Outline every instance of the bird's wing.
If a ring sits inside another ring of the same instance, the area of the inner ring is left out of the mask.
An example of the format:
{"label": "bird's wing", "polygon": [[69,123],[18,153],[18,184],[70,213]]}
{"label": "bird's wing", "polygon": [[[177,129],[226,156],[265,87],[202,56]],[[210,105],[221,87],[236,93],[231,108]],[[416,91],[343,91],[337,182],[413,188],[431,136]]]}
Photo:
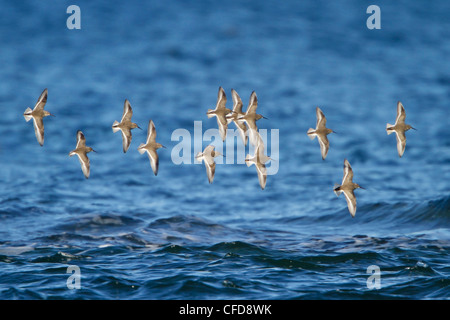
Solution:
{"label": "bird's wing", "polygon": [[86,145],[86,140],[84,134],[83,135],[82,131],[78,130],[77,133],[77,141],[76,148],[83,147],[87,146]]}
{"label": "bird's wing", "polygon": [[344,194],[347,201],[349,211],[353,218],[355,216],[356,210],[356,199],[355,195],[353,191],[346,190],[345,192],[344,190]]}
{"label": "bird's wing", "polygon": [[133,113],[130,103],[127,98],[124,103],[124,108],[123,115],[121,121],[122,123],[125,119],[125,121],[131,121],[131,120]]}
{"label": "bird's wing", "polygon": [[397,143],[397,148],[399,156],[401,158],[404,153],[406,145],[406,137],[404,132],[397,130],[394,132],[396,133]]}
{"label": "bird's wing", "polygon": [[126,128],[121,128],[122,135],[123,141],[123,152],[126,153],[130,145],[132,138],[131,130]]}
{"label": "bird's wing", "polygon": [[399,101],[398,100],[397,109],[397,116],[395,124],[402,123],[406,122],[405,121],[406,115],[405,110],[401,102]]}
{"label": "bird's wing", "polygon": [[147,139],[146,143],[148,144],[150,141],[155,142],[156,142],[156,131],[155,126],[152,120],[149,121],[148,130]]}
{"label": "bird's wing", "polygon": [[326,135],[324,134],[322,135],[317,135],[320,146],[322,158],[324,161],[326,157],[329,149],[329,141]]}
{"label": "bird's wing", "polygon": [[238,114],[242,114],[242,111],[243,103],[240,97],[236,91],[236,90],[233,89],[231,90],[233,102],[233,111]]}
{"label": "bird's wing", "polygon": [[344,176],[341,184],[343,185],[347,182],[352,182],[353,176],[353,172],[351,167],[350,164],[346,158],[344,161]]}
{"label": "bird's wing", "polygon": [[226,136],[228,126],[228,122],[224,115],[222,116],[216,115],[219,131],[221,137],[224,142],[226,138]]}
{"label": "bird's wing", "polygon": [[324,114],[320,108],[318,106],[316,109],[317,122],[316,123],[316,129],[321,128],[325,128],[326,126],[326,118]]}
{"label": "bird's wing", "polygon": [[258,177],[259,182],[262,189],[264,190],[267,180],[267,170],[265,165],[261,163],[257,164],[256,165],[256,166]]}
{"label": "bird's wing", "polygon": [[234,120],[234,122],[236,126],[243,141],[245,147],[247,144],[248,138],[247,131],[247,127],[245,124],[245,122],[238,120]]}
{"label": "bird's wing", "polygon": [[227,100],[225,92],[223,88],[221,87],[219,87],[218,96],[216,107],[216,109],[225,109],[226,102]]}
{"label": "bird's wing", "polygon": [[45,105],[47,101],[48,91],[49,90],[45,89],[44,90],[41,94],[35,106],[34,110],[43,110]]}
{"label": "bird's wing", "polygon": [[205,165],[208,179],[209,183],[212,183],[214,178],[215,170],[216,165],[214,161],[211,164],[206,161],[205,159]]}
{"label": "bird's wing", "polygon": [[159,164],[159,158],[157,153],[156,150],[152,149],[148,150],[147,148],[147,151],[151,166],[153,171],[155,175],[156,176],[158,172]]}
{"label": "bird's wing", "polygon": [[256,114],[256,112],[258,104],[257,96],[255,91],[253,91],[250,97],[249,104],[246,113],[247,115],[252,114]]}
{"label": "bird's wing", "polygon": [[81,166],[81,168],[86,179],[88,179],[90,174],[90,161],[86,154],[84,153],[77,153]]}
{"label": "bird's wing", "polygon": [[43,118],[41,117],[33,117],[33,123],[36,137],[40,145],[43,146],[44,142],[44,129]]}

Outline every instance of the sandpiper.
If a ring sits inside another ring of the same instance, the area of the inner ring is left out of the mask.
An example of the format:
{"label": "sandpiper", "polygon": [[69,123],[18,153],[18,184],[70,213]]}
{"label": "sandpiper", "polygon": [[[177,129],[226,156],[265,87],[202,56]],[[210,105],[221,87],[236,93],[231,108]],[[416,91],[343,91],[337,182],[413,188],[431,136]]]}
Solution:
{"label": "sandpiper", "polygon": [[267,170],[265,164],[268,161],[272,159],[264,154],[264,144],[258,132],[257,134],[257,144],[253,158],[248,154],[245,160],[248,167],[254,164],[256,168],[261,189],[265,190],[265,186],[267,181]]}
{"label": "sandpiper", "polygon": [[398,101],[397,106],[397,116],[396,121],[394,125],[387,123],[386,130],[388,135],[394,132],[396,133],[397,143],[397,148],[399,156],[401,158],[405,150],[406,144],[406,140],[405,131],[412,129],[417,130],[409,125],[405,123],[406,114],[404,107],[400,101]]}
{"label": "sandpiper", "polygon": [[317,136],[319,143],[321,151],[322,159],[325,160],[329,149],[329,141],[327,135],[331,133],[335,133],[334,131],[326,127],[326,119],[324,114],[320,108],[316,106],[316,114],[317,120],[316,125],[316,129],[310,128],[307,132],[308,137],[312,140]]}
{"label": "sandpiper", "polygon": [[214,117],[214,115],[217,119],[219,130],[222,140],[225,141],[226,137],[226,133],[228,125],[228,122],[226,118],[226,115],[232,112],[230,109],[226,108],[226,101],[227,101],[225,92],[223,88],[219,87],[217,103],[216,102],[216,107],[213,111],[212,109],[208,109],[207,114],[208,118]]}
{"label": "sandpiper", "polygon": [[150,120],[148,127],[147,139],[145,144],[143,143],[139,145],[138,150],[141,155],[147,152],[153,172],[154,172],[155,176],[157,175],[159,166],[159,158],[157,153],[157,149],[161,148],[165,148],[164,146],[156,142],[156,131],[155,126],[152,120]]}
{"label": "sandpiper", "polygon": [[209,145],[204,149],[203,153],[199,152],[196,156],[195,158],[199,161],[204,161],[206,168],[207,175],[209,183],[212,183],[214,178],[216,164],[215,163],[214,158],[221,155],[221,153],[214,151],[215,146],[211,145]]}
{"label": "sandpiper", "polygon": [[27,108],[24,113],[24,117],[27,122],[32,119],[33,119],[35,133],[37,140],[42,147],[44,143],[44,129],[43,118],[47,116],[54,116],[54,115],[43,109],[47,101],[48,91],[47,89],[44,89],[39,98],[33,110],[31,108]]}
{"label": "sandpiper", "polygon": [[249,101],[249,105],[248,105],[246,113],[244,115],[238,116],[237,120],[241,120],[245,121],[249,128],[250,132],[250,142],[254,145],[256,146],[258,142],[258,138],[257,137],[258,133],[258,129],[256,123],[256,121],[262,118],[266,119],[265,117],[259,114],[256,114],[256,110],[258,106],[258,102],[256,93],[254,90],[251,94]]}
{"label": "sandpiper", "polygon": [[76,148],[69,153],[69,156],[77,155],[79,159],[81,166],[83,172],[86,179],[88,179],[90,174],[90,161],[88,157],[87,158],[87,153],[88,153],[92,151],[96,152],[90,147],[86,147],[86,140],[84,134],[79,129],[77,132],[77,141]]}
{"label": "sandpiper", "polygon": [[135,123],[131,122],[131,120],[133,113],[130,103],[127,98],[126,100],[125,98],[123,115],[120,124],[118,121],[114,121],[112,128],[113,132],[121,131],[123,140],[123,152],[126,153],[130,145],[132,138],[131,129],[137,128],[142,129]]}
{"label": "sandpiper", "polygon": [[248,139],[247,132],[247,127],[244,120],[238,120],[238,117],[243,116],[245,115],[242,111],[243,104],[241,99],[237,92],[233,89],[231,90],[233,102],[233,109],[231,113],[226,116],[228,123],[233,122],[234,122],[239,132],[245,147],[247,144]]}
{"label": "sandpiper", "polygon": [[354,189],[360,188],[365,189],[352,181],[353,177],[353,171],[347,159],[344,159],[344,176],[341,185],[335,186],[334,191],[338,197],[342,193],[344,193],[348,206],[350,214],[354,217],[356,212],[356,198],[354,193]]}

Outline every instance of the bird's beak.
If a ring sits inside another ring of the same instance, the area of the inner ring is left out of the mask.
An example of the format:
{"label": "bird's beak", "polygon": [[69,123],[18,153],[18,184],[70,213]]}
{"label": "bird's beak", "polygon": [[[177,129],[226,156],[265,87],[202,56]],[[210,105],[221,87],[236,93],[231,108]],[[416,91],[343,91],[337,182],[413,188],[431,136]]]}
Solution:
{"label": "bird's beak", "polygon": [[417,131],[417,129],[413,127],[410,128]]}
{"label": "bird's beak", "polygon": [[267,117],[261,115],[263,119],[269,120],[268,119]]}
{"label": "bird's beak", "polygon": [[93,149],[92,150],[92,151],[96,153],[98,152]]}
{"label": "bird's beak", "polygon": [[162,146],[161,144],[162,148],[166,148],[163,144]]}

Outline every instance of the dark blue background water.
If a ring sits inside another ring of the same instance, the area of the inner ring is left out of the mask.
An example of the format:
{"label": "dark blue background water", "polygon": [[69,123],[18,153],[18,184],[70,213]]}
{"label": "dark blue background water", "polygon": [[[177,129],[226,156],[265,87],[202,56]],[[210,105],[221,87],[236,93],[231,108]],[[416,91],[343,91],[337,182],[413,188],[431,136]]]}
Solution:
{"label": "dark blue background water", "polygon": [[[0,299],[351,299],[384,298],[449,299],[450,199],[450,137],[449,114],[450,86],[450,2],[379,1],[364,1],[95,1],[1,1],[0,24],[1,59],[0,82]],[[257,122],[261,129],[280,129],[278,173],[269,177],[265,191],[259,188],[255,168],[242,165],[217,165],[214,184],[208,185],[204,165],[173,165],[170,154],[177,141],[170,141],[173,130],[181,127],[193,132],[193,121],[203,121],[203,130],[216,127],[216,119],[206,119],[206,110],[215,105],[219,85],[224,87],[231,103],[230,88],[236,89],[246,104],[253,89],[259,97],[259,111],[269,119]],[[145,141],[146,131],[134,130],[130,150],[123,155],[120,134],[111,132],[111,124],[122,116],[124,98],[131,100],[135,121],[144,129],[152,118],[158,130],[158,141],[168,148],[160,150],[160,171],[156,178],[151,171],[147,157],[136,152],[137,145]],[[332,187],[342,179],[344,158],[352,163],[356,181],[367,189],[357,190],[358,208],[355,219],[350,216],[343,196],[336,198]],[[38,146],[31,123],[25,123],[22,113],[33,105],[44,88],[50,90],[46,108],[57,116],[45,118],[45,147]],[[395,136],[386,136],[385,123],[395,121],[397,100],[404,102],[408,122],[418,130],[407,132],[407,149],[402,159],[397,156]],[[326,160],[322,162],[318,142],[309,140],[305,132],[315,125],[315,106],[320,106],[327,116],[328,126],[339,133],[330,135],[331,148]],[[77,129],[82,130],[97,154],[91,153],[91,178],[84,180],[78,160],[67,155],[75,146]],[[66,29],[67,9],[72,3],[81,6],[81,30]],[[381,30],[368,30],[366,8],[372,3],[381,7]],[[66,285],[68,265],[77,265],[81,271],[81,290],[69,290]],[[369,290],[366,284],[370,264],[381,268],[381,290]]]}

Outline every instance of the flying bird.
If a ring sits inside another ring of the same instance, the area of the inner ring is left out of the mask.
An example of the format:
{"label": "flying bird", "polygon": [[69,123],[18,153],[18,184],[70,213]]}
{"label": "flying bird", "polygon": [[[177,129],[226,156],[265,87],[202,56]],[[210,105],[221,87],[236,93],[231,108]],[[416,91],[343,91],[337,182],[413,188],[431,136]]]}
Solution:
{"label": "flying bird", "polygon": [[241,99],[236,90],[233,89],[231,90],[233,102],[233,109],[231,113],[230,113],[226,116],[227,120],[228,124],[229,123],[233,122],[236,126],[238,130],[243,142],[245,147],[247,144],[248,138],[247,131],[247,127],[244,120],[238,120],[238,117],[244,116],[244,114],[242,110],[243,104]]}
{"label": "flying bird", "polygon": [[250,97],[248,106],[245,114],[238,116],[237,119],[245,121],[250,131],[250,142],[255,146],[257,145],[258,141],[258,129],[256,123],[256,121],[262,118],[266,119],[265,117],[260,114],[257,114],[256,112],[258,105],[258,101],[257,96],[255,91],[253,91]]}
{"label": "flying bird", "polygon": [[338,196],[342,193],[344,193],[348,206],[349,211],[352,217],[354,217],[356,213],[356,207],[357,209],[356,201],[356,197],[353,190],[359,188],[364,189],[359,185],[353,182],[353,171],[347,159],[344,159],[344,174],[343,179],[341,185],[336,186],[334,189],[335,194]]}
{"label": "flying bird", "polygon": [[308,137],[312,140],[316,137],[318,139],[321,151],[322,158],[324,161],[326,157],[329,150],[329,141],[327,135],[331,133],[335,133],[334,131],[326,127],[326,118],[324,114],[320,108],[316,106],[316,114],[317,120],[316,125],[316,129],[310,128],[307,132]]}
{"label": "flying bird", "polygon": [[112,129],[114,133],[120,130],[122,132],[123,148],[123,152],[126,153],[130,145],[132,138],[131,130],[137,128],[142,129],[135,123],[131,122],[131,120],[133,113],[130,103],[126,98],[124,105],[124,109],[122,118],[120,124],[118,121],[114,121],[113,126],[112,124]]}
{"label": "flying bird", "polygon": [[259,138],[257,142],[257,145],[253,156],[247,155],[245,162],[249,168],[253,163],[255,165],[261,189],[265,189],[266,184],[267,180],[267,171],[265,163],[272,159],[264,154],[264,144],[258,133]]}
{"label": "flying bird", "polygon": [[81,168],[86,179],[88,179],[90,174],[90,161],[88,157],[87,158],[87,153],[91,152],[92,151],[97,152],[91,148],[86,146],[86,140],[84,134],[79,129],[77,132],[77,141],[76,148],[69,153],[69,156],[72,156],[77,155],[79,159],[81,166]]}
{"label": "flying bird", "polygon": [[230,109],[226,108],[226,102],[227,100],[225,92],[223,88],[219,86],[218,96],[217,100],[216,107],[214,110],[210,109],[208,109],[207,113],[207,117],[210,118],[215,116],[217,119],[218,126],[221,137],[224,142],[226,138],[226,133],[228,125],[228,122],[226,118],[226,115],[232,112]]}
{"label": "flying bird", "polygon": [[203,152],[199,152],[196,156],[197,161],[204,161],[206,169],[208,180],[210,184],[213,182],[215,171],[216,164],[214,160],[214,158],[221,155],[221,153],[214,151],[215,146],[211,145],[208,145],[204,150]]}
{"label": "flying bird", "polygon": [[387,123],[386,128],[387,134],[389,135],[394,132],[395,132],[397,140],[397,150],[400,158],[404,153],[406,145],[406,137],[405,132],[411,129],[417,130],[408,124],[405,124],[406,113],[404,107],[400,101],[398,101],[397,106],[397,116],[396,121],[394,125]]}
{"label": "flying bird", "polygon": [[46,102],[47,102],[48,90],[44,89],[39,98],[33,110],[28,107],[24,113],[24,117],[27,122],[32,119],[33,119],[34,128],[36,137],[39,144],[43,147],[44,141],[44,127],[43,118],[47,116],[55,116],[44,109]]}
{"label": "flying bird", "polygon": [[139,153],[142,154],[147,153],[149,158],[152,169],[156,177],[158,172],[159,164],[159,158],[157,153],[157,149],[161,148],[165,148],[164,146],[156,142],[156,131],[155,126],[152,120],[150,120],[148,126],[148,130],[146,144],[142,143],[138,148]]}

